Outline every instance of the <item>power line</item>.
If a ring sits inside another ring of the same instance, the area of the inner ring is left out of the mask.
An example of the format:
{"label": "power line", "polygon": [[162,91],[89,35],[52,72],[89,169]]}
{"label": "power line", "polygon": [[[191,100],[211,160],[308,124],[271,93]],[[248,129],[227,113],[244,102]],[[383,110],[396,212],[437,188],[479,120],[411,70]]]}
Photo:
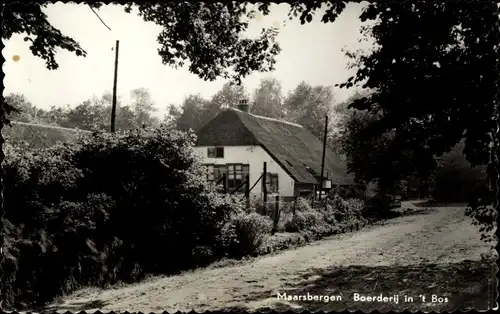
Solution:
{"label": "power line", "polygon": [[108,26],[106,24],[98,14],[92,7],[92,6],[89,5],[91,4],[88,5],[89,7],[92,11],[99,19],[105,27],[109,29],[111,32],[111,28]]}

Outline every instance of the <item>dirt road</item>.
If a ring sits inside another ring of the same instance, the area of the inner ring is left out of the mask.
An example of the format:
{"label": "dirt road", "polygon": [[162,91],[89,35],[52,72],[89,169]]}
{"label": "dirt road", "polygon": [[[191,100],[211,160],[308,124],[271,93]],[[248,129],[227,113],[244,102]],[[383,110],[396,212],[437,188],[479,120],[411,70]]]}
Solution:
{"label": "dirt road", "polygon": [[[202,269],[176,276],[151,279],[141,283],[109,290],[87,289],[74,293],[58,303],[52,305],[51,309],[61,311],[97,310],[106,311],[140,311],[144,313],[166,311],[170,312],[195,310],[199,312],[209,310],[240,308],[251,311],[256,309],[269,308],[279,309],[279,305],[289,308],[301,308],[302,304],[277,299],[277,293],[288,291],[298,291],[296,287],[302,285],[307,290],[308,285],[316,280],[333,268],[337,274],[341,268],[345,272],[359,276],[353,279],[358,283],[371,284],[377,292],[379,280],[374,280],[374,276],[383,277],[383,269],[390,271],[398,267],[418,267],[434,263],[441,265],[468,260],[480,260],[480,255],[489,251],[489,247],[479,240],[479,232],[464,215],[464,209],[455,207],[429,209],[429,210],[391,220],[351,233],[334,236],[300,248],[288,250],[272,256],[266,256],[241,265],[212,269]],[[331,282],[323,285],[321,293],[342,293],[347,287],[339,286],[343,279],[335,279],[338,287],[331,287]],[[413,280],[409,268],[405,271],[403,282]],[[362,274],[356,272],[363,266],[370,269]]]}

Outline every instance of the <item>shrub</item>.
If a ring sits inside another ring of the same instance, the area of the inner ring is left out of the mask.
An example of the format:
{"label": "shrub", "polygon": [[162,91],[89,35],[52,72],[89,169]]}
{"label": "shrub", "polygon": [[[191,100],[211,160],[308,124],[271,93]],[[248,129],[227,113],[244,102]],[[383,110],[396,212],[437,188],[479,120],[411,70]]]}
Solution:
{"label": "shrub", "polygon": [[332,225],[336,225],[338,221],[337,220],[334,212],[331,207],[329,209],[323,213],[323,219],[327,224]]}
{"label": "shrub", "polygon": [[365,206],[362,211],[362,215],[367,219],[372,220],[376,220],[386,218],[390,216],[390,209],[386,203],[382,199],[375,197],[370,199],[366,202]]}
{"label": "shrub", "polygon": [[303,213],[299,211],[297,211],[291,220],[286,221],[284,225],[284,228],[286,232],[298,232],[302,230],[305,230],[306,226],[306,219]]}
{"label": "shrub", "polygon": [[214,252],[212,247],[208,246],[204,245],[206,246],[196,246],[192,251],[192,256],[194,261],[196,265],[203,266],[207,265],[215,260]]}
{"label": "shrub", "polygon": [[297,199],[295,207],[296,211],[300,211],[303,212],[312,210],[311,203],[311,201],[305,198],[299,197]]}
{"label": "shrub", "polygon": [[495,191],[483,190],[481,194],[478,193],[478,198],[470,201],[468,206],[466,209],[465,214],[472,219],[472,224],[480,227],[479,231],[481,234],[481,239],[487,243],[495,241],[495,229],[497,225],[497,219],[498,213],[495,208],[497,203],[496,198]]}
{"label": "shrub", "polygon": [[234,257],[238,258],[248,255],[253,255],[261,245],[266,238],[271,233],[272,225],[272,221],[266,217],[256,213],[239,213],[234,215],[228,223],[224,227],[221,238],[225,251],[229,257]]}
{"label": "shrub", "polygon": [[292,220],[293,216],[293,214],[292,213],[287,211],[285,209],[281,211],[279,218],[277,229],[278,232],[285,232],[286,230],[286,225]]}
{"label": "shrub", "polygon": [[192,152],[193,135],[166,128],[153,130],[140,130],[122,133],[95,133],[89,137],[83,137],[76,143],[36,151],[9,147],[5,163],[5,219],[10,227],[6,237],[6,257],[1,266],[9,271],[4,275],[11,284],[4,288],[2,298],[6,307],[22,300],[32,303],[49,301],[58,294],[89,283],[102,284],[140,279],[146,274],[170,274],[211,260],[216,250],[216,241],[231,213],[241,211],[240,204],[219,195],[207,185],[199,162]]}
{"label": "shrub", "polygon": [[320,224],[320,223],[324,222],[323,217],[323,216],[320,212],[315,210],[311,210],[303,213],[305,221],[305,229],[310,229],[316,225]]}
{"label": "shrub", "polygon": [[267,215],[269,211],[268,207],[266,206],[264,206],[263,201],[260,197],[255,197],[255,196],[250,198],[250,207],[252,212],[258,213],[262,215]]}

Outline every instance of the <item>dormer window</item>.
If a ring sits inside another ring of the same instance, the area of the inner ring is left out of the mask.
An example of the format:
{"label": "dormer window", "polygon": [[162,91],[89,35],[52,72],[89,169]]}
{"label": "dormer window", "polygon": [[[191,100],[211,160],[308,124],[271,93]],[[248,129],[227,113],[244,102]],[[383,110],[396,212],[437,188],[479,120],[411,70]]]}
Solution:
{"label": "dormer window", "polygon": [[207,157],[210,158],[224,158],[224,148],[222,147],[209,147],[211,148],[207,148]]}

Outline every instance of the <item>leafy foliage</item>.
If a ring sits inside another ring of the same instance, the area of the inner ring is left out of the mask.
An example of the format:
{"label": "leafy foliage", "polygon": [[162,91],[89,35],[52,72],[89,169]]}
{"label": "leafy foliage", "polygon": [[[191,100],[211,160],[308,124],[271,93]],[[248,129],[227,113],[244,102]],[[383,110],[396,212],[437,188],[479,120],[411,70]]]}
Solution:
{"label": "leafy foliage", "polygon": [[[302,81],[292,92],[290,92],[284,101],[283,107],[286,114],[287,120],[301,125],[309,130],[320,139],[323,139],[324,133],[325,116],[329,115],[330,119],[333,115],[333,106],[335,99],[331,86],[312,86]],[[329,140],[333,137],[333,125],[330,121],[327,135]]]}
{"label": "leafy foliage", "polygon": [[364,82],[363,86],[377,91],[351,104],[355,108],[379,114],[379,118],[363,134],[377,136],[388,131],[394,131],[392,160],[398,160],[403,152],[411,151],[415,165],[421,164],[424,159],[428,161],[448,151],[463,138],[465,138],[465,155],[472,165],[487,164],[490,155],[488,147],[490,136],[496,129],[495,112],[496,76],[494,68],[498,61],[496,33],[498,25],[495,4],[476,1],[460,1],[451,3],[425,3],[369,4],[360,17],[362,21],[377,21],[374,27],[365,31],[374,38],[379,47],[369,55],[357,56],[356,62],[359,67],[356,76],[341,86],[349,87]]}
{"label": "leafy foliage", "polygon": [[[250,113],[280,119],[300,124],[319,137],[323,137],[325,115],[333,113],[333,105],[334,97],[331,87],[325,86],[312,86],[304,82],[300,83],[287,97],[283,96],[281,85],[275,78],[261,79],[259,87],[249,96],[244,86],[227,83],[209,100],[197,95],[190,95],[185,98],[180,108],[173,105],[169,106],[169,116],[165,119],[167,123],[175,123],[180,130],[186,130],[190,128],[197,131],[223,110],[229,108],[236,108],[240,99],[249,99]],[[331,123],[328,132],[328,137],[332,140],[334,127]]]}
{"label": "leafy foliage", "polygon": [[[13,113],[9,114],[10,119],[15,121],[49,125],[54,125],[69,128],[75,128],[83,130],[109,130],[110,126],[110,121],[112,101],[112,95],[109,93],[105,93],[100,97],[94,97],[79,104],[74,107],[53,107],[48,110],[40,109],[30,103],[23,94],[10,94],[5,97],[7,103],[14,107],[19,109],[17,113]],[[150,95],[149,91],[144,88],[139,88],[131,92],[134,95],[132,104],[123,104],[119,99],[117,100],[116,121],[117,130],[130,130],[144,127],[142,126],[155,127],[159,126],[159,120],[153,114],[156,109]]]}
{"label": "leafy foliage", "polygon": [[[360,21],[365,22],[364,33],[375,40],[376,48],[366,54],[348,53],[357,69],[356,74],[339,86],[347,88],[360,85],[374,92],[353,102],[351,107],[367,112],[375,117],[360,134],[358,138],[366,138],[368,142],[389,133],[394,137],[387,147],[389,153],[384,159],[388,165],[396,162],[397,173],[408,175],[418,174],[422,176],[432,171],[435,166],[435,157],[443,155],[463,139],[465,143],[464,154],[472,166],[489,164],[488,175],[495,194],[498,174],[494,166],[499,160],[493,152],[498,149],[497,131],[498,127],[497,66],[499,60],[497,35],[499,24],[497,3],[477,1],[456,1],[452,2],[391,2],[367,4],[360,16]],[[319,11],[321,6],[317,0],[293,9],[303,22],[311,22],[313,13]],[[329,2],[327,11],[321,21],[332,22],[345,8],[345,1]],[[493,143],[493,149],[489,149],[489,143]]]}
{"label": "leafy foliage", "polygon": [[434,187],[432,193],[433,199],[439,202],[445,202],[449,201],[454,202],[467,201],[477,196],[475,194],[478,189],[487,188],[488,182],[486,167],[482,166],[471,167],[471,164],[466,159],[462,152],[464,145],[462,141],[449,152],[440,157],[434,177]]}
{"label": "leafy foliage", "polygon": [[[75,144],[57,145],[49,149],[33,150],[12,146],[7,146],[5,216],[6,236],[5,257],[2,261],[6,285],[2,298],[6,305],[18,308],[46,303],[59,294],[69,292],[83,285],[104,285],[120,281],[129,282],[139,280],[147,274],[171,274],[181,270],[205,265],[223,256],[240,257],[258,253],[271,231],[273,221],[256,213],[245,213],[244,203],[239,199],[221,196],[204,180],[204,173],[191,149],[194,139],[193,134],[180,132],[167,127],[157,129],[142,129],[111,134],[98,132],[82,138]],[[324,214],[312,210],[305,199],[299,207],[294,222],[298,231],[319,235],[332,234],[337,220],[326,219],[333,216],[331,210]],[[356,208],[351,204],[339,200],[337,205],[345,207],[340,214],[347,215]]]}
{"label": "leafy foliage", "polygon": [[[244,38],[240,36],[247,28],[249,20],[253,17],[255,10],[249,10],[247,3],[229,2],[223,4],[214,2],[207,3],[201,2],[192,3],[184,2],[168,2],[170,3],[144,4],[137,5],[139,15],[147,22],[153,22],[163,28],[158,37],[158,42],[161,46],[158,51],[164,63],[175,67],[183,66],[189,59],[189,70],[193,73],[206,80],[214,80],[218,78],[230,78],[238,82],[253,71],[268,71],[273,70],[275,61],[273,57],[281,51],[275,40],[277,34],[276,30],[272,28],[264,30],[259,38],[254,39]],[[131,12],[131,5],[126,10]]]}
{"label": "leafy foliage", "polygon": [[362,94],[356,94],[345,102],[337,105],[335,109],[338,118],[335,125],[336,131],[334,138],[335,145],[340,152],[346,156],[346,163],[349,171],[355,174],[356,180],[363,183],[367,183],[376,180],[383,189],[388,190],[395,188],[398,182],[410,173],[412,173],[412,169],[407,168],[412,166],[404,155],[399,154],[400,159],[393,159],[391,155],[393,151],[389,149],[394,140],[394,131],[386,132],[376,137],[372,136],[368,137],[363,134],[368,127],[379,119],[378,115],[365,111],[361,111],[348,108],[350,104],[362,97]]}
{"label": "leafy foliage", "polygon": [[363,218],[363,210],[364,206],[363,202],[358,199],[344,199],[335,193],[331,198],[327,199],[326,210],[320,210],[311,208],[310,203],[305,200],[300,202],[298,200],[296,206],[296,211],[294,215],[285,215],[290,214],[289,208],[285,210],[285,214],[284,230],[287,232],[304,232],[309,233],[314,236],[321,236],[331,234],[338,230],[339,226],[346,223],[353,225],[366,223],[368,216]]}
{"label": "leafy foliage", "polygon": [[273,78],[269,78],[267,79],[262,79],[259,87],[255,90],[253,94],[253,98],[250,111],[254,114],[274,118],[280,119],[284,119],[286,113],[284,112],[282,96],[282,88],[280,82]]}
{"label": "leafy foliage", "polygon": [[3,30],[2,39],[7,40],[11,38],[14,34],[25,34],[24,41],[30,42],[30,49],[34,56],[42,58],[45,62],[47,69],[56,70],[59,66],[55,59],[56,49],[59,48],[75,53],[76,55],[85,57],[86,53],[74,39],[64,35],[56,28],[48,22],[46,14],[42,10],[47,4],[13,2],[3,8],[2,16],[3,20]]}
{"label": "leafy foliage", "polygon": [[39,114],[39,110],[23,95],[18,93],[14,93],[6,96],[5,99],[5,104],[11,107],[8,108],[15,108],[17,110],[8,112],[5,114],[12,120],[23,122],[35,122]]}
{"label": "leafy foliage", "polygon": [[[187,131],[191,129],[196,131],[203,126],[210,120],[204,120],[204,114],[205,108],[209,107],[209,101],[203,98],[199,95],[188,95],[184,100],[181,106],[182,113],[179,112],[175,121],[176,126],[180,130]],[[171,107],[171,113],[174,109],[176,107]]]}
{"label": "leafy foliage", "polygon": [[[220,3],[206,3],[170,2],[164,3],[135,5],[130,2],[125,8],[125,12],[135,12],[147,22],[153,22],[163,28],[157,39],[161,47],[157,50],[164,64],[176,67],[182,66],[189,60],[189,70],[204,80],[213,80],[220,77],[238,80],[254,71],[272,71],[275,63],[274,57],[281,50],[275,40],[277,33],[275,29],[267,29],[257,39],[241,38],[241,34],[247,29],[249,20],[254,16],[256,10],[250,10],[246,3],[229,2],[224,4]],[[8,40],[15,34],[25,34],[25,41],[30,42],[30,49],[34,55],[44,59],[47,69],[57,69],[59,65],[54,58],[58,48],[73,52],[78,56],[86,57],[86,51],[73,39],[63,34],[49,23],[43,9],[48,4],[31,4],[12,3],[5,7],[3,14],[3,39]],[[267,5],[263,5],[258,8],[267,15]],[[97,3],[90,6],[97,9],[103,4]]]}
{"label": "leafy foliage", "polygon": [[8,146],[5,166],[5,211],[4,224],[8,226],[6,234],[5,259],[2,263],[8,285],[3,290],[2,298],[8,306],[20,301],[34,304],[48,301],[58,294],[69,291],[81,285],[102,284],[140,279],[146,274],[164,273],[168,274],[213,260],[217,245],[216,240],[234,208],[232,203],[221,198],[206,183],[198,160],[191,152],[194,136],[163,127],[155,130],[141,130],[111,134],[98,132],[71,145],[57,145],[49,149],[35,150]]}
{"label": "leafy foliage", "polygon": [[138,88],[131,91],[131,96],[133,101],[132,106],[131,115],[128,116],[134,116],[135,120],[135,125],[141,127],[145,126],[154,127],[158,126],[158,119],[151,114],[157,111],[154,102],[148,89],[144,88]]}
{"label": "leafy foliage", "polygon": [[241,212],[233,216],[227,224],[224,227],[221,238],[223,249],[229,257],[234,257],[239,258],[256,253],[266,238],[271,233],[272,225],[272,221],[268,218],[257,213],[245,213]]}

